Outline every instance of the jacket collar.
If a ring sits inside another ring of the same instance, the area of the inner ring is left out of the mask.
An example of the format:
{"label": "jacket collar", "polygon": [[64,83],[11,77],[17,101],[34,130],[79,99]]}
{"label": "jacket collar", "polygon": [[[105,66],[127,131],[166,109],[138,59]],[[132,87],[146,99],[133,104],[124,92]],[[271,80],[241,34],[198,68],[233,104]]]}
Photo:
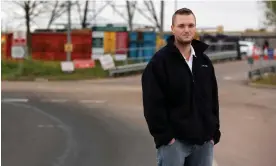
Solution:
{"label": "jacket collar", "polygon": [[[195,39],[193,39],[191,43],[192,46],[196,55],[201,54],[209,47],[209,45],[205,43]],[[177,48],[174,43],[175,39],[174,35],[171,35],[167,40],[167,44],[168,46],[176,49]]]}

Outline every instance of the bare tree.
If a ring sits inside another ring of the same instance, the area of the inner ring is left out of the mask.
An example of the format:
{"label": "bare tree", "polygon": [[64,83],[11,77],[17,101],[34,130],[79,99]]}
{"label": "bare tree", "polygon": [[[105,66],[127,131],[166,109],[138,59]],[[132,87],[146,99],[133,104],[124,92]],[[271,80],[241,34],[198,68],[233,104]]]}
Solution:
{"label": "bare tree", "polygon": [[63,1],[59,1],[57,0],[53,2],[50,1],[48,7],[49,11],[51,11],[51,13],[49,21],[47,27],[49,29],[55,20],[56,20],[62,16],[67,10],[67,3],[69,2]]}
{"label": "bare tree", "polygon": [[144,3],[148,10],[151,14],[151,15],[155,22],[155,26],[159,29],[161,29],[160,23],[157,17],[156,11],[153,3],[152,0],[148,1],[144,1]]}
{"label": "bare tree", "polygon": [[137,1],[131,1],[133,2],[127,1],[127,6],[128,20],[128,24],[131,32],[133,29],[133,20],[134,14],[136,7]]}
{"label": "bare tree", "polygon": [[30,30],[31,22],[34,22],[34,18],[35,18],[44,13],[47,12],[46,8],[44,8],[46,4],[47,6],[48,1],[32,1],[28,0],[30,1],[14,1],[15,4],[20,7],[24,10],[24,15],[25,23],[27,31],[26,35],[27,41],[27,52],[29,56],[31,56],[32,50],[31,51],[32,46],[31,45],[31,32]]}
{"label": "bare tree", "polygon": [[80,20],[81,24],[82,29],[83,28],[86,28],[88,25],[87,21],[88,19],[89,3],[89,2],[90,1],[86,0],[84,5],[84,9],[82,11],[81,6],[81,5],[78,0],[76,3],[78,10]]}

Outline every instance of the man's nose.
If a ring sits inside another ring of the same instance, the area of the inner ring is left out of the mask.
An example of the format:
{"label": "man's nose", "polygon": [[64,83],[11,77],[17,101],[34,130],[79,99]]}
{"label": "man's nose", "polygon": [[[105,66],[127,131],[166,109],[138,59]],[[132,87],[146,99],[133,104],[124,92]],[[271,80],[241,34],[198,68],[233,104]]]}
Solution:
{"label": "man's nose", "polygon": [[183,29],[184,32],[189,32],[189,27],[187,26],[186,25]]}

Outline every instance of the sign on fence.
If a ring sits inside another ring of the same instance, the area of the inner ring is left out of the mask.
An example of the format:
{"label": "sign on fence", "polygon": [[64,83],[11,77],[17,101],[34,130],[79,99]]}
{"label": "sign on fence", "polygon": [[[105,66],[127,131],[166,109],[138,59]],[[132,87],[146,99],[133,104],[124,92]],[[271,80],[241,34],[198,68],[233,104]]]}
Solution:
{"label": "sign on fence", "polygon": [[103,69],[103,70],[107,70],[110,69],[115,68],[115,64],[113,59],[111,55],[109,54],[105,54],[107,55],[104,55],[100,57],[99,58],[101,65]]}
{"label": "sign on fence", "polygon": [[67,52],[72,52],[73,50],[73,45],[70,43],[66,43],[64,46],[64,51]]}
{"label": "sign on fence", "polygon": [[93,60],[74,60],[73,62],[74,64],[74,66],[77,70],[77,68],[81,69],[79,68],[94,68],[95,66],[95,61]]}
{"label": "sign on fence", "polygon": [[26,33],[22,31],[17,31],[13,33],[12,50],[11,48],[12,52],[11,54],[12,58],[17,58],[21,59],[24,58],[24,57],[26,53],[25,49],[26,47]]}
{"label": "sign on fence", "polygon": [[14,59],[19,58],[20,59],[24,58],[26,51],[25,50],[25,46],[19,46],[21,45],[17,46],[12,46],[12,58],[16,58]]}
{"label": "sign on fence", "polygon": [[72,61],[62,61],[61,64],[61,68],[63,72],[73,72],[74,70],[74,65]]}

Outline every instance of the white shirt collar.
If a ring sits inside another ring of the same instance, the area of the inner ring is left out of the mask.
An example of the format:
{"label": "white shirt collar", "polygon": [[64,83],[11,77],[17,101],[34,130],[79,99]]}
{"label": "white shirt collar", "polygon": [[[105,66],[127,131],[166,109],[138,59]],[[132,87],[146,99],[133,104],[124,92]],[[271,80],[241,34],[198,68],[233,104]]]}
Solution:
{"label": "white shirt collar", "polygon": [[192,46],[191,44],[191,56],[195,56],[196,58],[196,55],[193,47]]}
{"label": "white shirt collar", "polygon": [[[192,46],[191,44],[191,52],[190,57],[188,61],[192,60],[194,55],[195,58],[196,56],[193,46],[192,48]],[[187,60],[185,56],[184,55],[184,59]]]}

